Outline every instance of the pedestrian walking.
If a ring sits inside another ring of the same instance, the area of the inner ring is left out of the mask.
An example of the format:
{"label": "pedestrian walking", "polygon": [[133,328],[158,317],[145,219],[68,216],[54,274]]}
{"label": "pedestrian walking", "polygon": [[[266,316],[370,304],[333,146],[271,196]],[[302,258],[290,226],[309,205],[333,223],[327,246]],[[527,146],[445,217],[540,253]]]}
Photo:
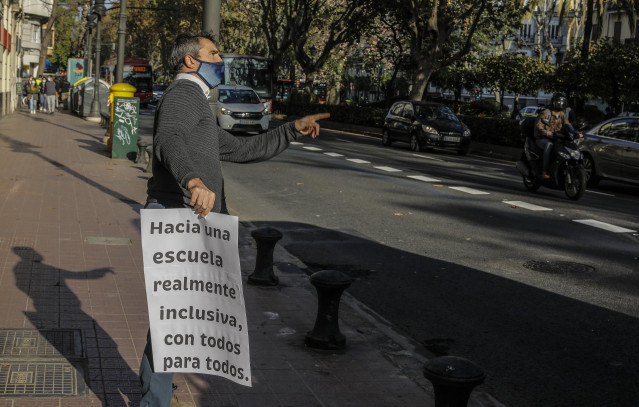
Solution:
{"label": "pedestrian walking", "polygon": [[34,77],[30,77],[29,83],[27,87],[27,96],[29,100],[30,114],[36,114],[38,100],[40,92],[40,88],[37,83]]}
{"label": "pedestrian walking", "polygon": [[[153,134],[153,174],[148,183],[146,208],[151,209],[191,207],[204,218],[210,212],[227,213],[224,194],[221,161],[244,162],[266,160],[284,151],[292,141],[304,135],[317,136],[319,132],[318,120],[328,118],[330,114],[319,114],[307,116],[251,138],[237,138],[219,127],[207,99],[211,90],[224,81],[224,65],[211,33],[182,33],[175,38],[169,58],[170,65],[177,74],[172,85],[167,88],[157,106]],[[149,333],[140,369],[140,379],[142,387],[141,407],[169,407],[173,396],[172,383],[173,373],[156,373],[153,366],[153,354]]]}
{"label": "pedestrian walking", "polygon": [[52,115],[54,114],[56,106],[56,101],[58,93],[56,89],[56,85],[51,76],[50,75],[45,83],[44,88],[44,93],[46,98],[46,102],[47,112]]}

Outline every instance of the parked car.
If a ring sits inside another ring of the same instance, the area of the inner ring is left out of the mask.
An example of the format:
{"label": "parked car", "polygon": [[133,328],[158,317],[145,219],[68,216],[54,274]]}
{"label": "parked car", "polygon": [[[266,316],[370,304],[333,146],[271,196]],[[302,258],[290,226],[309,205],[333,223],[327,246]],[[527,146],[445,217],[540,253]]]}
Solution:
{"label": "parked car", "polygon": [[584,166],[587,172],[588,186],[595,186],[603,179],[608,179],[639,184],[639,117],[634,116],[618,117],[603,121],[584,133],[584,139],[580,141],[579,146],[584,155]]}
{"label": "parked car", "polygon": [[164,91],[168,88],[168,85],[160,84],[154,84],[153,87],[153,93],[151,101],[151,103],[157,104],[159,101],[163,95]]}
{"label": "parked car", "polygon": [[412,151],[419,151],[427,147],[435,147],[452,150],[461,155],[466,154],[469,149],[471,132],[467,126],[459,120],[452,110],[443,104],[411,101],[398,101],[392,105],[385,119],[382,135],[382,144],[389,147],[393,141],[399,141],[408,142]]}
{"label": "parked car", "polygon": [[225,130],[232,132],[263,132],[268,130],[270,118],[269,112],[262,102],[260,98],[252,88],[246,86],[224,85],[217,86],[218,98],[217,119],[220,126]]}
{"label": "parked car", "polygon": [[539,108],[540,109],[544,109],[538,106],[527,106],[522,109],[519,112],[522,117],[522,118],[529,117],[537,117]]}

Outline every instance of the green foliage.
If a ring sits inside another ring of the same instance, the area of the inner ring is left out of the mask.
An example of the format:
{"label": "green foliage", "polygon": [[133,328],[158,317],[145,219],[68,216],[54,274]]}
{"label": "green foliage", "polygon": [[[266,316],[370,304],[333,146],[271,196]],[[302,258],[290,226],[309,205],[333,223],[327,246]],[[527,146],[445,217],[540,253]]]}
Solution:
{"label": "green foliage", "polygon": [[525,94],[536,94],[540,88],[549,88],[548,84],[554,73],[555,67],[550,63],[522,55],[517,54],[507,53],[508,54],[489,55],[483,58],[478,61],[480,82],[488,86],[495,92],[502,91],[511,92],[518,95]]}
{"label": "green foliage", "polygon": [[381,128],[387,113],[387,108],[330,105],[308,104],[289,104],[285,102],[274,102],[274,112],[289,116],[302,117],[306,115],[317,113],[327,112],[331,114],[330,120],[342,123],[361,125]]}
{"label": "green foliage", "polygon": [[463,104],[460,110],[462,115],[473,116],[480,116],[501,117],[503,112],[508,112],[508,108],[499,104],[496,100],[492,99],[482,99]]}
{"label": "green foliage", "polygon": [[512,147],[522,147],[524,143],[524,138],[520,135],[519,122],[515,120],[500,118],[469,116],[460,116],[460,119],[471,129],[471,138],[473,141]]}

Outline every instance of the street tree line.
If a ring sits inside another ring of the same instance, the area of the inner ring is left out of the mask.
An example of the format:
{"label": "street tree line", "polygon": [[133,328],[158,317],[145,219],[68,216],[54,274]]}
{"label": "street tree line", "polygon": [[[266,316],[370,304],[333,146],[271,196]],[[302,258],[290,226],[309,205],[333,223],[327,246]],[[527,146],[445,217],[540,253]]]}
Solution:
{"label": "street tree line", "polygon": [[[380,87],[386,91],[386,99],[391,99],[402,85],[412,100],[426,98],[427,83],[434,81],[459,96],[462,89],[489,88],[499,95],[506,91],[517,95],[532,94],[540,89],[560,90],[578,97],[601,97],[615,106],[636,99],[635,46],[611,46],[604,43],[590,44],[590,35],[584,35],[585,41],[578,44],[573,37],[565,63],[557,68],[540,54],[533,58],[499,51],[517,34],[525,17],[534,16],[541,31],[539,42],[550,37],[542,31],[548,29],[549,15],[568,19],[571,26],[575,24],[574,10],[578,2],[583,5],[584,31],[588,31],[594,15],[603,9],[603,0],[447,0],[226,0],[222,2],[221,30],[218,45],[221,51],[269,56],[272,60],[278,76],[286,78],[305,77],[307,85],[317,80],[328,84],[328,103],[338,103],[340,83],[354,82],[361,87]],[[184,31],[200,31],[202,22],[202,2],[198,0],[127,0],[126,55],[149,58],[157,73],[168,75],[168,53],[174,34]],[[55,19],[56,34],[55,59],[64,66],[67,57],[83,57],[87,29],[85,23],[91,0],[69,0],[59,3]],[[102,54],[106,60],[116,53],[119,1],[112,1],[111,8],[102,22]],[[626,10],[633,11],[639,7],[639,0],[620,0],[612,2]],[[619,73],[602,75],[604,70],[619,70]],[[539,47],[553,45],[540,42]]]}

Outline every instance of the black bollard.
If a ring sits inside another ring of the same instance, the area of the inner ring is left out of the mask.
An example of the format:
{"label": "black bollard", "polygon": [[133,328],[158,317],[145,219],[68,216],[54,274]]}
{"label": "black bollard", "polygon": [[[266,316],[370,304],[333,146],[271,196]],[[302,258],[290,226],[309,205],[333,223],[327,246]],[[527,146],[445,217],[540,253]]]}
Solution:
{"label": "black bollard", "polygon": [[344,348],[346,343],[346,337],[340,332],[338,322],[339,304],[342,292],[352,284],[352,279],[347,275],[341,272],[334,270],[323,270],[315,273],[310,276],[310,281],[316,288],[318,296],[318,310],[314,328],[306,336],[305,342],[307,346],[314,348],[335,350]]}
{"label": "black bollard", "polygon": [[486,376],[482,368],[481,368],[474,363],[464,358],[452,356],[443,356],[432,359],[424,365],[424,375],[433,385],[435,393],[435,407],[466,407],[471,393],[474,387],[482,383]]}
{"label": "black bollard", "polygon": [[275,244],[283,237],[282,233],[275,229],[270,227],[262,227],[251,232],[252,237],[255,239],[257,247],[256,263],[254,272],[248,276],[247,282],[252,285],[269,286],[274,286],[279,284],[279,278],[274,274],[273,267],[273,255]]}

